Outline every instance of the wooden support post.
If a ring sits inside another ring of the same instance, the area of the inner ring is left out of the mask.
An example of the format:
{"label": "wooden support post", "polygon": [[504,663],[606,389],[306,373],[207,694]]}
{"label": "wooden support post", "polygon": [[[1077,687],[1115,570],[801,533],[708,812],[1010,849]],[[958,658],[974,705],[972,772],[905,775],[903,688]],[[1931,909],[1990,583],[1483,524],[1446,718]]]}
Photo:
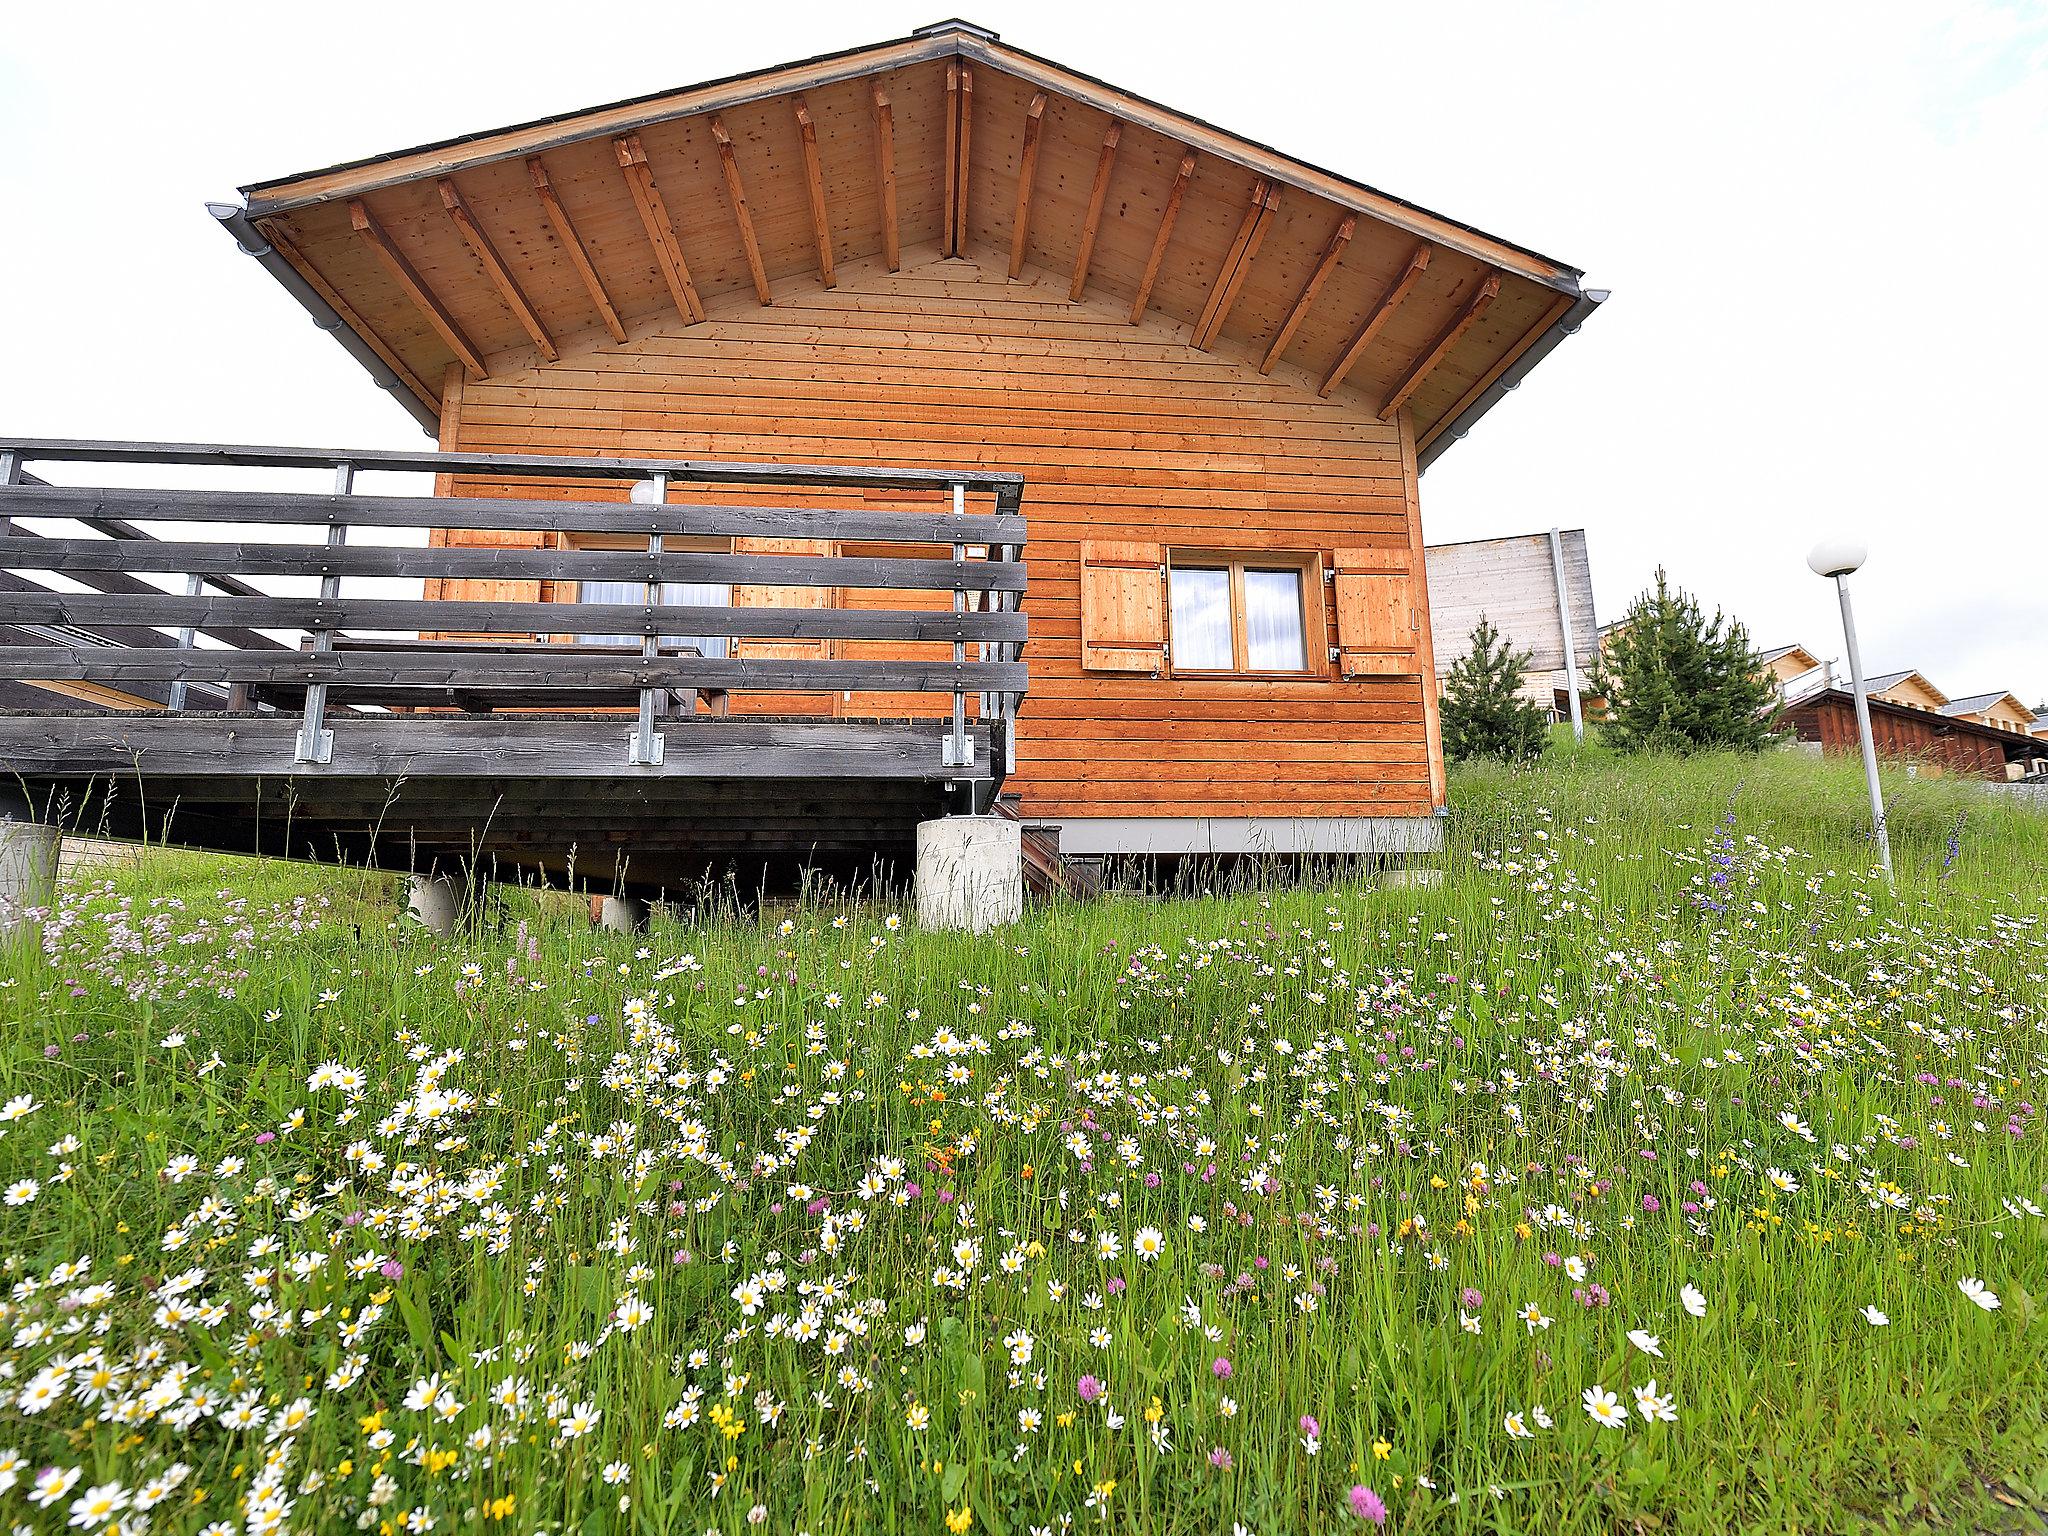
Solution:
{"label": "wooden support post", "polygon": [[704,321],[705,311],[693,283],[670,216],[657,187],[638,134],[628,134],[612,140],[616,158],[624,174],[641,221],[676,306],[686,324]]}
{"label": "wooden support post", "polygon": [[607,329],[615,341],[625,343],[627,336],[618,315],[579,235],[554,190],[541,157],[535,155],[525,161],[534,190],[542,205],[544,214]]}
{"label": "wooden support post", "polygon": [[958,255],[957,231],[959,226],[959,181],[961,66],[958,58],[948,57],[946,69],[946,138],[943,177],[943,224],[941,236],[941,255],[950,258]]}
{"label": "wooden support post", "polygon": [[1120,140],[1122,123],[1112,118],[1103,137],[1082,230],[1070,287],[1070,302],[1078,302],[1084,294],[1094,247],[1105,207],[1107,194]]}
{"label": "wooden support post", "polygon": [[1319,386],[1318,395],[1326,397],[1342,382],[1380,331],[1397,310],[1426,270],[1431,256],[1431,247],[1425,242],[1415,249],[1404,268],[1388,285],[1367,315],[1359,330],[1341,353]]}
{"label": "wooden support post", "polygon": [[888,271],[900,271],[900,239],[898,217],[893,113],[892,101],[878,76],[871,81],[871,97],[877,147],[877,176],[880,199],[884,258]]}
{"label": "wooden support post", "polygon": [[728,193],[749,271],[760,303],[765,306],[772,303],[772,295],[739,168],[734,143],[718,116],[712,115],[709,125],[719,153],[724,182]]}
{"label": "wooden support post", "polygon": [[1040,138],[1047,101],[1046,93],[1040,91],[1033,96],[1026,113],[1019,162],[1019,176],[1014,216],[1008,275],[1013,281],[1019,276],[1023,267],[1028,237],[1031,201],[1035,180]]}
{"label": "wooden support post", "polygon": [[1346,214],[1341,220],[1292,308],[1275,335],[1260,365],[1259,372],[1263,375],[1271,373],[1289,345],[1317,295],[1335,269],[1356,228],[1357,214]]}
{"label": "wooden support post", "polygon": [[1277,182],[1261,177],[1254,185],[1250,202],[1236,240],[1226,258],[1192,339],[1197,349],[1207,349],[1219,333],[1236,301],[1277,207],[1280,188]]}
{"label": "wooden support post", "polygon": [[1190,148],[1184,153],[1166,200],[1148,260],[1140,280],[1129,317],[1131,325],[1140,324],[1145,312],[1188,186],[1194,173],[1197,156]]}
{"label": "wooden support post", "polygon": [[1381,405],[1378,414],[1382,420],[1390,420],[1456,344],[1489,308],[1499,291],[1501,280],[1498,273],[1488,273],[1458,314],[1412,364]]}
{"label": "wooden support post", "polygon": [[954,224],[953,235],[953,254],[967,255],[970,228],[969,211],[973,101],[973,78],[971,66],[963,59],[959,69],[958,116],[958,156],[956,166],[957,191],[953,203]]}
{"label": "wooden support post", "polygon": [[468,369],[481,375],[489,373],[480,354],[449,311],[431,291],[409,261],[395,245],[362,199],[354,199],[348,204],[352,229],[370,248],[391,277],[419,309],[436,332]]}
{"label": "wooden support post", "polygon": [[794,112],[799,131],[803,155],[809,204],[821,279],[824,287],[830,289],[836,287],[831,226],[825,197],[824,182],[816,126],[803,96],[799,95],[793,99]]}
{"label": "wooden support post", "polygon": [[486,277],[534,343],[543,358],[549,361],[557,361],[558,353],[552,337],[469,207],[452,177],[441,177],[436,183],[445,210],[462,238],[485,271]]}

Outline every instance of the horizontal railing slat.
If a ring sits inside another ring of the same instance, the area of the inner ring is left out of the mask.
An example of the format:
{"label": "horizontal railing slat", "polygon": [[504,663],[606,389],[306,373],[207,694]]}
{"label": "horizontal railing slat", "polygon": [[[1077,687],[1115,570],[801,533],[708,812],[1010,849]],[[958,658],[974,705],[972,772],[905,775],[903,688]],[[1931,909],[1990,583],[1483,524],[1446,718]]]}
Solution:
{"label": "horizontal railing slat", "polygon": [[100,647],[0,646],[0,677],[28,681],[94,681],[108,683],[176,680],[288,685],[319,682],[362,686],[616,689],[651,688],[781,692],[869,691],[880,692],[1025,691],[1028,671],[1022,662],[967,662],[900,660],[800,660],[580,654],[573,648],[530,645],[467,653],[395,651],[263,652],[227,650],[145,651]]}
{"label": "horizontal railing slat", "polygon": [[446,473],[515,478],[553,478],[625,482],[659,474],[677,482],[774,486],[861,487],[937,490],[961,483],[970,491],[993,491],[1016,500],[1024,480],[1018,473],[965,469],[872,468],[855,466],[795,465],[653,458],[597,457],[357,449],[341,450],[284,447],[33,438],[0,439],[0,451],[17,450],[26,462],[133,463],[320,469],[347,462],[357,470]]}
{"label": "horizontal railing slat", "polygon": [[760,639],[819,639],[1021,641],[1027,638],[1027,619],[1020,610],[975,610],[957,614],[949,610],[700,606],[426,599],[188,596],[157,592],[144,596],[55,592],[0,582],[0,623],[193,627],[201,630],[336,629],[512,634],[694,635]]}
{"label": "horizontal railing slat", "polygon": [[712,505],[643,506],[630,503],[459,497],[403,497],[206,490],[105,489],[35,485],[0,489],[0,509],[10,516],[251,524],[292,524],[406,528],[456,528],[501,531],[555,531],[598,534],[820,538],[918,543],[1016,544],[1025,538],[1025,518],[1011,515],[879,511],[860,508],[788,508]]}
{"label": "horizontal railing slat", "polygon": [[776,587],[815,586],[918,590],[1023,591],[1026,585],[1023,563],[864,556],[821,556],[596,550],[301,545],[269,542],[243,543],[166,542],[0,537],[0,569],[120,571],[174,574],[257,573],[276,575],[535,580],[540,579],[642,582],[686,582]]}

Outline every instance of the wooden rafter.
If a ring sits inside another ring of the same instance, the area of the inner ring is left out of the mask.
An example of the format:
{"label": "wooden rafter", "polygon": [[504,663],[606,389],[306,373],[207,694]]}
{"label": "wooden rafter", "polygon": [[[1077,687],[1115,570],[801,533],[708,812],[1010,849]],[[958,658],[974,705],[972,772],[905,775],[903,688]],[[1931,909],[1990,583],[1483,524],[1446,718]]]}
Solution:
{"label": "wooden rafter", "polygon": [[1262,360],[1259,370],[1261,374],[1270,374],[1288,347],[1316,297],[1335,269],[1355,230],[1357,214],[1344,214],[1296,301],[1281,325]]}
{"label": "wooden rafter", "polygon": [[394,244],[361,198],[349,202],[350,225],[444,341],[466,367],[482,376],[488,373],[481,355],[440,300],[434,295],[403,253]]}
{"label": "wooden rafter", "polygon": [[1251,198],[1238,234],[1219,274],[1192,339],[1197,348],[1206,349],[1215,340],[1235,303],[1277,208],[1280,190],[1279,183],[1260,177],[1254,184]]}
{"label": "wooden rafter", "polygon": [[1577,301],[1574,295],[1559,296],[1513,346],[1499,356],[1487,370],[1476,377],[1463,395],[1444,411],[1417,444],[1418,449],[1426,449],[1454,424],[1461,415],[1563,317]]}
{"label": "wooden rafter", "polygon": [[708,123],[719,153],[722,172],[749,270],[759,301],[764,306],[772,303],[772,295],[738,164],[735,145],[718,116],[713,115]]}
{"label": "wooden rafter", "polygon": [[971,66],[962,60],[959,73],[958,154],[955,170],[957,189],[954,201],[953,247],[955,254],[965,255],[969,239],[969,208],[973,106],[973,76]]}
{"label": "wooden rafter", "polygon": [[[258,228],[269,242],[336,312],[350,329],[361,336],[383,362],[411,392],[427,404],[438,407],[437,397],[397,354],[362,318],[298,249],[279,221],[260,221]],[[460,364],[452,365],[459,373]]]}
{"label": "wooden rafter", "polygon": [[559,354],[551,335],[469,207],[453,177],[441,177],[435,182],[444,207],[456,229],[484,270],[486,277],[547,361],[557,361]]}
{"label": "wooden rafter", "polygon": [[1191,149],[1184,152],[1172,185],[1168,193],[1149,256],[1135,295],[1129,318],[1131,325],[1139,324],[1144,315],[1187,190],[1196,166],[1196,153]]}
{"label": "wooden rafter", "polygon": [[617,342],[626,342],[626,332],[584,245],[553,187],[541,157],[533,156],[525,161],[529,176],[546,218],[608,331]]}
{"label": "wooden rafter", "polygon": [[1026,112],[1019,163],[1019,174],[1008,275],[1013,280],[1020,275],[1024,262],[1029,226],[1030,208],[1047,97],[1043,91],[1032,98]]}
{"label": "wooden rafter", "polygon": [[942,254],[947,257],[958,256],[957,235],[960,219],[958,207],[959,189],[958,164],[959,160],[961,68],[958,58],[948,58],[946,68],[946,160],[943,172],[943,225],[941,237]]}
{"label": "wooden rafter", "polygon": [[1500,273],[1489,272],[1454,319],[1443,329],[1431,344],[1410,366],[1382,404],[1378,413],[1382,420],[1390,420],[1490,306],[1498,294],[1501,284]]}
{"label": "wooden rafter", "polygon": [[1093,250],[1099,229],[1122,130],[1120,121],[1111,119],[1105,132],[1092,185],[1070,286],[1070,301],[1078,302],[1084,294]]}
{"label": "wooden rafter", "polygon": [[615,155],[628,184],[641,221],[677,308],[687,324],[705,320],[705,310],[693,283],[672,222],[648,164],[644,148],[637,133],[613,139]]}
{"label": "wooden rafter", "polygon": [[900,270],[900,239],[897,204],[896,164],[892,102],[880,78],[871,80],[871,97],[877,149],[877,179],[879,190],[885,265],[891,273]]}
{"label": "wooden rafter", "polygon": [[821,279],[827,289],[836,287],[830,222],[825,198],[823,174],[815,124],[804,98],[799,94],[793,98],[793,106],[801,140],[809,202]]}
{"label": "wooden rafter", "polygon": [[1388,285],[1367,315],[1359,330],[1343,350],[1319,386],[1318,395],[1326,397],[1342,382],[1371,343],[1396,312],[1426,270],[1431,257],[1432,247],[1424,242],[1414,250],[1403,269]]}

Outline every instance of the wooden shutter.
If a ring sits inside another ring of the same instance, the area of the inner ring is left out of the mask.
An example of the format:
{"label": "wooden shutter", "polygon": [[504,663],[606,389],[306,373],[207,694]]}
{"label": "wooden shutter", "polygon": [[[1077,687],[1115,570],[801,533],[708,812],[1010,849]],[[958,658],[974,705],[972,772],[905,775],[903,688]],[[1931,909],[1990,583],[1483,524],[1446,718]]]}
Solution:
{"label": "wooden shutter", "polygon": [[1335,551],[1333,593],[1337,617],[1341,676],[1392,675],[1419,675],[1420,626],[1425,621],[1414,602],[1411,551],[1405,547],[1339,549]]}
{"label": "wooden shutter", "polygon": [[1087,541],[1081,545],[1080,582],[1081,658],[1084,669],[1158,674],[1164,667],[1166,630],[1162,599],[1162,546],[1150,543]]}
{"label": "wooden shutter", "polygon": [[[733,588],[732,603],[735,608],[762,607],[825,609],[832,606],[833,589],[823,586],[740,586]],[[824,638],[796,640],[736,638],[732,652],[736,657],[785,660],[822,660],[828,657],[828,643]],[[829,556],[833,548],[830,541],[797,539],[741,537],[734,540],[734,553],[741,554]]]}

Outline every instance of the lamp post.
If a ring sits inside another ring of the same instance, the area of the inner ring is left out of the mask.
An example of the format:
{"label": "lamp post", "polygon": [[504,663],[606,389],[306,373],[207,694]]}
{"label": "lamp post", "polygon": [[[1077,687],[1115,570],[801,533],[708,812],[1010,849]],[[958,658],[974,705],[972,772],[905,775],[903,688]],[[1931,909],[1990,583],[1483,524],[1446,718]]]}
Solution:
{"label": "lamp post", "polygon": [[1860,568],[1866,557],[1865,547],[1845,540],[1819,543],[1809,554],[1807,564],[1818,575],[1834,580],[1838,593],[1853,690],[1854,707],[1859,730],[1862,757],[1872,811],[1875,843],[1889,885],[1893,880],[1893,869],[1863,671],[1846,577]]}

